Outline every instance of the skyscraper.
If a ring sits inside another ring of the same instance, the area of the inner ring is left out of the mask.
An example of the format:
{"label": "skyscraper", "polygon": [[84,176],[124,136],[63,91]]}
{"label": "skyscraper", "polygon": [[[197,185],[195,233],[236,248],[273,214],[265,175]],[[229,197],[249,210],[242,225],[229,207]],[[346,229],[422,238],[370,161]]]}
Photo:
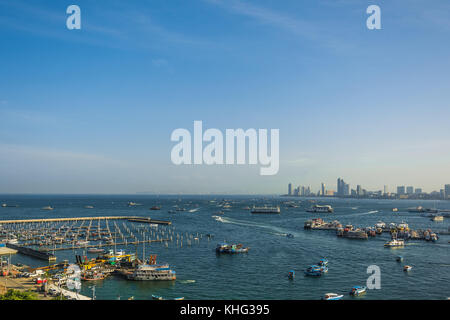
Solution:
{"label": "skyscraper", "polygon": [[289,196],[292,195],[292,185],[290,182],[288,185],[288,194]]}
{"label": "skyscraper", "polygon": [[363,190],[361,186],[362,185],[357,185],[357,189],[356,190],[357,196],[362,196],[363,194]]}
{"label": "skyscraper", "polygon": [[406,193],[409,195],[413,194],[414,192],[414,187],[412,186],[408,186],[406,189]]}
{"label": "skyscraper", "polygon": [[340,196],[345,196],[350,195],[350,185],[345,183],[345,182],[343,179],[339,178],[337,180],[337,195]]}
{"label": "skyscraper", "polygon": [[386,185],[384,185],[384,194],[388,194],[388,186]]}
{"label": "skyscraper", "polygon": [[321,195],[324,196],[326,195],[325,188],[325,184],[323,183],[321,183]]}
{"label": "skyscraper", "polygon": [[446,184],[444,188],[444,198],[447,199],[450,197],[450,184]]}
{"label": "skyscraper", "polygon": [[397,189],[397,194],[400,195],[404,195],[405,193],[405,186],[398,186]]}

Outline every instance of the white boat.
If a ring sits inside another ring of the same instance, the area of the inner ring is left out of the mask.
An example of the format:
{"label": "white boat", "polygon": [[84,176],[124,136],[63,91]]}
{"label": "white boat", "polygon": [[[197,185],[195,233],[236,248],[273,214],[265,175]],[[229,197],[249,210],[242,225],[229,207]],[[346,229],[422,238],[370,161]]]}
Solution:
{"label": "white boat", "polygon": [[402,239],[394,239],[390,241],[389,241],[383,245],[386,247],[399,247],[404,246],[404,240]]}
{"label": "white boat", "polygon": [[310,208],[306,210],[306,212],[319,213],[331,213],[335,210],[329,205],[315,205]]}
{"label": "white boat", "polygon": [[407,272],[411,270],[412,268],[412,266],[406,265],[405,265],[403,269],[406,273]]}
{"label": "white boat", "polygon": [[47,207],[43,207],[42,210],[53,210],[54,208],[50,206],[45,206]]}
{"label": "white boat", "polygon": [[442,216],[437,216],[439,215],[435,216],[430,220],[435,221],[444,221],[444,217]]}
{"label": "white boat", "polygon": [[335,294],[337,293],[326,293],[322,298],[322,300],[342,300],[343,296],[344,295]]}
{"label": "white boat", "polygon": [[254,206],[251,211],[252,214],[280,214],[280,208],[279,206],[275,207],[270,207],[266,206],[260,207],[256,207]]}

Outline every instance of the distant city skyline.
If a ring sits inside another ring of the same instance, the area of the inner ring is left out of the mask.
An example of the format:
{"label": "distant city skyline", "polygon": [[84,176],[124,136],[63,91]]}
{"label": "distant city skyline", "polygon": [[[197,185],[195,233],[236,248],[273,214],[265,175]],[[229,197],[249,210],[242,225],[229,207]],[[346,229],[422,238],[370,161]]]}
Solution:
{"label": "distant city skyline", "polygon": [[[0,193],[131,194],[142,192],[161,194],[285,194],[287,182],[310,187],[312,193],[321,190],[321,183],[336,191],[336,179],[342,176],[352,189],[383,190],[386,184],[392,193],[398,185],[413,186],[426,192],[439,191],[450,179],[450,107],[450,51],[449,34],[450,8],[447,0],[435,0],[432,9],[427,2],[385,1],[379,4],[382,12],[382,30],[368,30],[366,9],[373,2],[365,0],[331,1],[210,0],[136,1],[76,0],[81,10],[81,30],[67,30],[67,5],[51,0],[0,0],[0,35],[2,42],[0,53]],[[174,144],[169,138],[176,128],[191,128],[195,120],[202,121],[204,129],[279,129],[280,157],[279,172],[273,176],[259,176],[259,165],[199,166],[175,166],[169,158]]]}
{"label": "distant city skyline", "polygon": [[388,186],[384,185],[382,189],[375,189],[369,190],[358,184],[357,184],[355,188],[351,188],[351,185],[339,177],[336,183],[336,189],[327,189],[326,184],[322,182],[320,188],[316,193],[310,185],[305,186],[301,185],[295,187],[292,183],[288,183],[287,195],[291,196],[328,196],[345,197],[388,196],[392,195],[401,198],[426,198],[430,196],[435,198],[450,199],[450,184],[445,184],[440,188],[426,193],[423,188],[411,186],[400,185],[396,186],[396,191],[390,191]]}

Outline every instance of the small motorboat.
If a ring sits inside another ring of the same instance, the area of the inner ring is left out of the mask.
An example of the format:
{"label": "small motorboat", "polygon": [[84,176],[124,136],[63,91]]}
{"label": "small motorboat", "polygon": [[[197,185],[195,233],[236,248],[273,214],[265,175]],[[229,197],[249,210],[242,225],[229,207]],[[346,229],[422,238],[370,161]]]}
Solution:
{"label": "small motorboat", "polygon": [[294,235],[289,233],[289,234],[286,235],[287,238],[294,238]]}
{"label": "small motorboat", "polygon": [[159,206],[153,206],[149,209],[152,210],[161,210],[161,207]]}
{"label": "small motorboat", "polygon": [[324,266],[313,265],[309,267],[304,272],[306,276],[311,276],[318,277],[323,275],[321,274],[328,272],[328,268]]}
{"label": "small motorboat", "polygon": [[353,296],[358,296],[366,293],[367,288],[364,286],[354,286],[351,290],[349,294]]}
{"label": "small motorboat", "polygon": [[403,271],[407,272],[411,270],[412,270],[412,266],[406,265],[405,265],[403,269]]}
{"label": "small motorboat", "polygon": [[295,277],[295,272],[294,270],[290,270],[288,273],[288,279],[293,280]]}
{"label": "small motorboat", "polygon": [[176,297],[178,298],[174,298],[173,300],[177,300],[177,301],[181,300],[185,300],[185,298],[183,297]]}
{"label": "small motorboat", "polygon": [[403,261],[403,257],[402,256],[398,256],[396,259],[397,262],[402,262]]}
{"label": "small motorboat", "polygon": [[322,300],[342,300],[343,296],[344,295],[335,294],[337,293],[326,293],[322,298]]}
{"label": "small motorboat", "polygon": [[218,244],[216,248],[216,252],[220,254],[221,253],[233,254],[236,253],[247,253],[249,249],[248,247],[245,247],[241,244],[234,244],[230,245],[226,243],[220,243],[222,244]]}
{"label": "small motorboat", "polygon": [[152,295],[152,299],[155,300],[164,300],[162,296]]}

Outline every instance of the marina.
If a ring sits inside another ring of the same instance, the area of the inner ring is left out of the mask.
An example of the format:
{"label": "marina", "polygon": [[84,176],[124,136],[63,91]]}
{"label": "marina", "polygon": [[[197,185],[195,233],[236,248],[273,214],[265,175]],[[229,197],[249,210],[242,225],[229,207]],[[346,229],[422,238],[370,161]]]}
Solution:
{"label": "marina", "polygon": [[[92,286],[95,286],[95,299],[152,299],[153,295],[169,301],[183,296],[187,299],[228,298],[236,297],[236,289],[244,297],[295,299],[323,299],[326,291],[330,299],[349,299],[349,289],[340,279],[352,284],[365,283],[367,266],[374,263],[383,269],[383,291],[369,290],[357,299],[404,298],[396,295],[395,283],[408,287],[405,276],[416,279],[429,278],[430,266],[445,273],[449,237],[445,233],[448,228],[448,219],[438,223],[427,217],[408,212],[400,203],[386,203],[354,201],[349,205],[346,200],[332,200],[333,218],[328,221],[318,217],[319,213],[305,211],[312,206],[310,201],[286,202],[283,198],[250,197],[228,197],[224,199],[210,196],[188,197],[169,196],[163,197],[141,197],[134,202],[143,205],[131,206],[121,197],[106,199],[92,197],[67,198],[62,197],[33,200],[25,197],[14,197],[3,202],[18,204],[18,207],[0,207],[0,241],[5,246],[19,246],[56,256],[56,261],[51,261],[21,252],[3,256],[3,270],[13,276],[32,280],[36,287],[54,284],[64,288],[68,279],[65,270],[73,263],[81,269],[81,288],[78,294],[85,297],[92,297]],[[256,215],[244,208],[263,207],[265,202],[279,208],[283,215]],[[404,245],[387,248],[383,245],[395,239],[404,240]],[[226,277],[231,289],[223,291],[222,277]],[[264,273],[267,284],[253,286]],[[56,209],[47,212],[40,209],[49,203]],[[184,208],[174,216],[168,212],[177,208]],[[439,298],[439,290],[429,293],[430,297]],[[243,267],[251,273],[244,276],[239,272]],[[166,210],[148,210],[156,205]],[[406,265],[413,267],[408,273],[403,270]],[[15,268],[16,264],[24,264],[26,268]],[[416,292],[413,288],[408,290],[413,297]],[[400,209],[393,215],[392,206]],[[86,210],[86,202],[94,208]],[[417,292],[417,298],[422,299],[422,295]],[[319,280],[322,287],[316,287]]]}

